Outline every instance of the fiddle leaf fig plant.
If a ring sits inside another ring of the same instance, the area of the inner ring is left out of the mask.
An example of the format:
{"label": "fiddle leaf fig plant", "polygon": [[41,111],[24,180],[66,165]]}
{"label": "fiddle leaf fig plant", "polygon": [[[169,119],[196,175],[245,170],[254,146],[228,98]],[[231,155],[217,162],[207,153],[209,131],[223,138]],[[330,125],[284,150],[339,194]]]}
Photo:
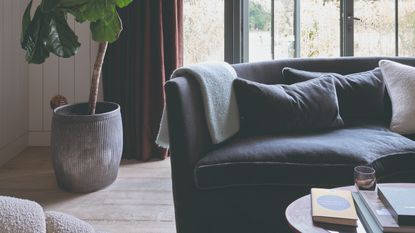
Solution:
{"label": "fiddle leaf fig plant", "polygon": [[76,54],[81,45],[78,40],[78,37],[70,26],[68,25],[67,18],[69,14],[74,16],[75,20],[80,23],[89,22],[93,40],[99,42],[98,52],[93,71],[89,102],[89,114],[95,114],[96,105],[98,92],[99,80],[106,51],[108,44],[117,40],[122,30],[122,23],[117,11],[117,7],[122,8],[127,6],[134,0],[43,0],[36,10],[32,18],[31,15],[32,1],[30,1],[24,13],[22,21],[21,46],[26,52],[26,58],[27,62],[35,64],[42,64],[50,55],[50,53],[60,57],[67,58]]}

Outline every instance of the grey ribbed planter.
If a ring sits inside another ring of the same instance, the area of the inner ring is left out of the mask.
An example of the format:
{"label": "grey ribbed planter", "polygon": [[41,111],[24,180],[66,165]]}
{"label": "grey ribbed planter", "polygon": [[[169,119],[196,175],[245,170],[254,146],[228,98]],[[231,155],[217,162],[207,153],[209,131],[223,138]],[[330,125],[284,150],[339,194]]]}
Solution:
{"label": "grey ribbed planter", "polygon": [[117,176],[122,153],[123,141],[123,135],[120,108],[118,104],[107,102],[102,102],[97,104],[96,115],[86,115],[88,104],[84,103],[63,106],[55,109],[52,121],[51,148],[52,160],[57,180],[58,186],[63,189],[70,192],[92,192],[103,188],[113,183]]}

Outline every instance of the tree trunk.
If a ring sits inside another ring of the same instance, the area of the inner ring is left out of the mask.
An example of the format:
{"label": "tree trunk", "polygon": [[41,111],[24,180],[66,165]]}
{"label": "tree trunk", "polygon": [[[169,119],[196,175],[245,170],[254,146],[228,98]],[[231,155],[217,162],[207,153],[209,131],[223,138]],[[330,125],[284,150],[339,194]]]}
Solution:
{"label": "tree trunk", "polygon": [[88,114],[92,115],[95,114],[98,95],[99,87],[99,83],[101,75],[102,68],[107,48],[108,44],[108,42],[101,42],[100,44],[99,42],[99,47],[92,75],[92,78],[90,90],[89,103]]}

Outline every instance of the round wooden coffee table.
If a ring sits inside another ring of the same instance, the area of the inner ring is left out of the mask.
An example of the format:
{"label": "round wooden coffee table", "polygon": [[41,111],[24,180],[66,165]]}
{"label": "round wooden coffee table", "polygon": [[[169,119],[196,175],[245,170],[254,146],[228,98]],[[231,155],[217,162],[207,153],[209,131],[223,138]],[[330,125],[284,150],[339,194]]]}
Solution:
{"label": "round wooden coffee table", "polygon": [[[321,227],[315,225],[312,220],[311,211],[311,202],[310,195],[306,195],[298,199],[289,205],[286,210],[285,215],[290,227],[294,232],[307,233],[324,233],[333,232],[328,230]],[[386,186],[411,187],[415,187],[415,184],[411,183],[395,183],[391,184],[380,184]],[[349,231],[352,232],[364,233],[366,232],[363,226],[359,220],[358,223],[358,227],[353,231]],[[344,187],[339,187],[338,189],[353,191],[357,191],[354,186],[348,186]]]}

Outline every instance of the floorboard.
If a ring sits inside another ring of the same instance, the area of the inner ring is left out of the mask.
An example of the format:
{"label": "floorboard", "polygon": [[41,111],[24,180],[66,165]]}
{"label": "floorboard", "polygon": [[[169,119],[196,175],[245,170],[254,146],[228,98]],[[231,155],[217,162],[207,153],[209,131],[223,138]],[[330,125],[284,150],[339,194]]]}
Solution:
{"label": "floorboard", "polygon": [[0,168],[0,195],[10,196],[28,199],[38,202],[47,210],[59,211],[73,215],[92,224],[96,229],[113,233],[175,233],[173,200],[172,195],[170,163],[169,159],[162,161],[154,161],[146,163],[127,160],[122,162],[117,180],[110,186],[103,190],[87,194],[74,194],[63,191],[57,187],[50,158],[49,147],[32,147],[25,150],[18,156]]}

